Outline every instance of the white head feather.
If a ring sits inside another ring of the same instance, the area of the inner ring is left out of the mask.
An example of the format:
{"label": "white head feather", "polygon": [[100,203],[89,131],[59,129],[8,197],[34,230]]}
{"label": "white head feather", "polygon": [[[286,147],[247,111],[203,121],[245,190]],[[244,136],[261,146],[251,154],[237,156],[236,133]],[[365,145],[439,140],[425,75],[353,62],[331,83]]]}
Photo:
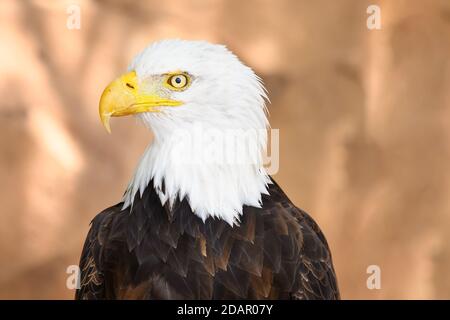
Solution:
{"label": "white head feather", "polygon": [[[160,113],[142,113],[138,115],[146,125],[150,127],[154,133],[154,141],[145,151],[124,196],[124,208],[132,205],[136,192],[142,195],[151,179],[163,205],[167,200],[171,204],[177,199],[187,198],[193,212],[204,220],[211,216],[227,221],[230,225],[237,224],[244,205],[260,207],[262,194],[267,192],[267,184],[271,182],[264,169],[262,156],[267,144],[266,92],[259,77],[224,46],[211,44],[203,41],[164,40],[150,45],[137,55],[130,65],[128,70],[135,70],[141,82],[151,82],[152,77],[176,71],[183,71],[192,76],[192,82],[185,91],[170,91],[170,98],[181,101],[183,105],[173,108],[162,108]],[[221,143],[232,135],[249,134],[253,137],[256,131],[258,137],[249,140],[251,144],[245,152],[239,151],[234,143]],[[239,161],[221,161],[213,160],[205,161],[206,149],[219,146],[223,149],[219,151],[223,155],[237,156]]]}

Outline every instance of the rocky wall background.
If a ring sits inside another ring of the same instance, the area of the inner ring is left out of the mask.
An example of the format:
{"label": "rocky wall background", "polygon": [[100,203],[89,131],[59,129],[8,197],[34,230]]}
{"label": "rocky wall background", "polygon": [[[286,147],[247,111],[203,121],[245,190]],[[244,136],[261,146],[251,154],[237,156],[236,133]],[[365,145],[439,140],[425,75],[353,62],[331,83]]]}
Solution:
{"label": "rocky wall background", "polygon": [[[89,222],[97,212],[119,200],[141,154],[151,139],[151,133],[128,117],[113,122],[113,135],[108,135],[99,122],[97,108],[100,94],[107,83],[124,71],[131,58],[151,41],[164,38],[202,39],[225,44],[254,69],[266,83],[272,103],[269,107],[272,127],[280,129],[280,171],[274,176],[296,204],[309,212],[321,225],[331,246],[343,299],[409,299],[450,298],[450,24],[450,2],[445,0],[377,0],[203,1],[117,1],[25,1],[1,0],[0,8],[0,298],[71,299],[74,292],[66,288],[66,266],[77,264]],[[381,7],[381,30],[368,30],[366,8],[373,3]],[[366,267],[374,264],[381,267],[381,290],[368,290]],[[81,29],[67,29],[68,9],[73,3],[81,9]]]}

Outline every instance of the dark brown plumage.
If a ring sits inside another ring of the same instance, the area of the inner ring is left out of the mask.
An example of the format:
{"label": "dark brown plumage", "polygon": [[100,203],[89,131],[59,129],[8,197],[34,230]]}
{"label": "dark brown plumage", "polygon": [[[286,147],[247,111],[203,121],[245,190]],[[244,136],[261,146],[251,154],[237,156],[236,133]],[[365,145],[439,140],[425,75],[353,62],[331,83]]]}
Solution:
{"label": "dark brown plumage", "polygon": [[166,206],[162,206],[151,181],[142,197],[136,196],[133,207],[121,211],[122,203],[106,209],[94,218],[81,255],[81,287],[76,293],[76,299],[339,299],[339,293],[329,248],[323,233],[308,214],[295,207],[275,182],[269,186],[269,195],[262,195],[262,208],[244,207],[240,227],[230,227],[225,221],[209,218],[204,222],[192,212],[186,200],[176,203],[171,210]]}

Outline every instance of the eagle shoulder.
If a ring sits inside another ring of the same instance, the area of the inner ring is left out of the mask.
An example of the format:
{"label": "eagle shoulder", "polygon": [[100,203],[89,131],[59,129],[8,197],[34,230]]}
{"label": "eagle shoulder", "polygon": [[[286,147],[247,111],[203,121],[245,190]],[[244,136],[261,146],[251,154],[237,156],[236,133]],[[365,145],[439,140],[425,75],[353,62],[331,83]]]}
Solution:
{"label": "eagle shoulder", "polygon": [[291,299],[322,299],[329,300],[340,299],[340,296],[335,271],[333,266],[331,252],[325,236],[319,226],[309,214],[295,206],[272,178],[273,183],[269,190],[271,201],[276,204],[277,210],[279,216],[289,216],[294,218],[296,222],[294,226],[290,228],[289,235],[295,249],[298,245],[299,250],[296,263],[296,280],[290,295]]}
{"label": "eagle shoulder", "polygon": [[108,270],[110,270],[111,264],[114,260],[113,258],[114,250],[112,250],[112,241],[115,237],[114,233],[117,233],[117,228],[114,228],[114,221],[121,209],[121,203],[104,210],[95,216],[90,225],[90,229],[88,233],[84,244],[79,263],[80,271],[80,285],[75,294],[75,299],[79,300],[92,299],[106,299],[111,297],[110,290],[108,285],[109,281],[105,281],[108,276]]}
{"label": "eagle shoulder", "polygon": [[298,277],[298,289],[291,294],[292,299],[301,299],[314,300],[318,299],[325,300],[331,300],[340,299],[336,276],[332,261],[331,252],[325,237],[316,222],[304,211],[297,209],[295,213],[299,221],[303,240],[301,254],[299,258]]}

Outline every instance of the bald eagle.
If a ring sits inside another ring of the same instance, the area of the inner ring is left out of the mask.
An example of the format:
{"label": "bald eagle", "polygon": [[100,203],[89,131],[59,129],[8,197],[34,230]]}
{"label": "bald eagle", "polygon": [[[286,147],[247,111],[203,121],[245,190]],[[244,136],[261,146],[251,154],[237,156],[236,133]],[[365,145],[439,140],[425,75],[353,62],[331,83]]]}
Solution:
{"label": "bald eagle", "polygon": [[[278,185],[265,171],[261,154],[267,142],[266,91],[260,78],[224,46],[201,41],[165,40],[151,44],[134,58],[127,73],[110,83],[101,96],[99,107],[100,119],[110,133],[109,117],[135,115],[154,132],[154,140],[144,153],[121,202],[101,212],[93,219],[80,259],[81,281],[75,299],[340,299],[330,251],[324,235],[311,217],[292,203]],[[263,129],[264,134],[259,134],[249,150],[238,149],[234,143],[217,143],[224,140],[204,139],[208,132],[244,132]],[[205,148],[219,145],[223,154],[235,154],[238,161],[208,161],[198,156]]]}

